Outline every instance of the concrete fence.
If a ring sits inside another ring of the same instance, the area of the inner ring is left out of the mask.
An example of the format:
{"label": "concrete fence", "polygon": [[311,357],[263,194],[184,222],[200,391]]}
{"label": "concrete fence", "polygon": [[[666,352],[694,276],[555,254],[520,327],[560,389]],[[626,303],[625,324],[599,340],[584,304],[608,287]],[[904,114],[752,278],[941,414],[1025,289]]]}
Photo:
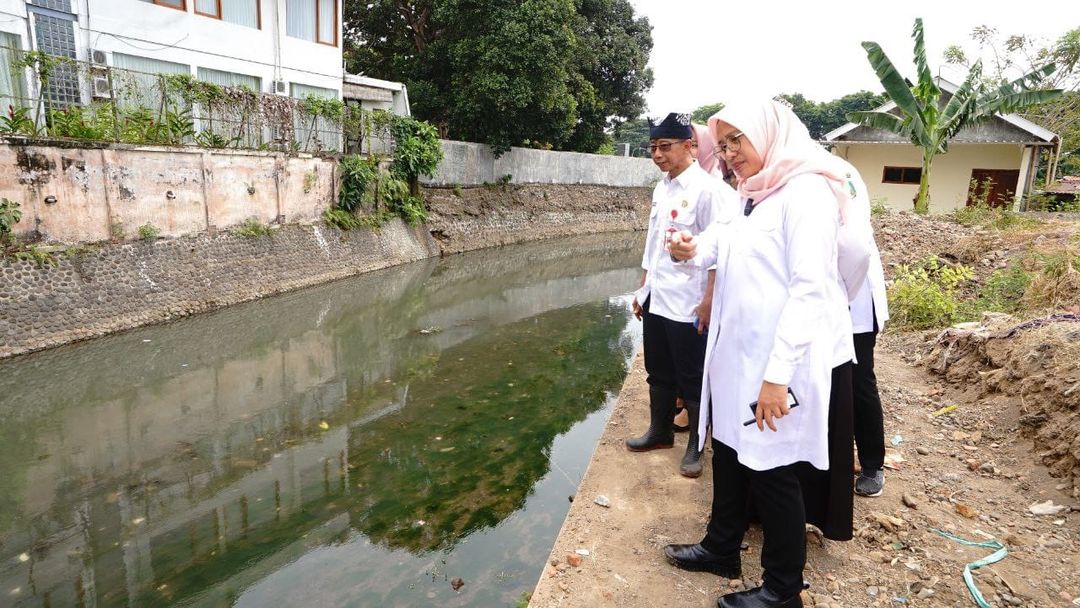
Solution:
{"label": "concrete fence", "polygon": [[0,196],[20,203],[23,216],[14,229],[15,235],[41,234],[46,240],[73,243],[138,237],[138,227],[150,224],[161,236],[176,237],[231,227],[253,218],[263,224],[274,222],[308,222],[317,220],[336,198],[336,161],[307,155],[295,156],[267,152],[117,145],[94,147],[71,147],[62,145],[34,145],[14,139],[0,147]]}
{"label": "concrete fence", "polygon": [[650,159],[578,153],[515,148],[496,158],[487,145],[466,142],[442,140],[444,159],[434,177],[423,181],[427,184],[439,186],[465,186],[509,180],[511,184],[584,184],[620,187],[640,187],[651,186],[661,178],[661,173]]}

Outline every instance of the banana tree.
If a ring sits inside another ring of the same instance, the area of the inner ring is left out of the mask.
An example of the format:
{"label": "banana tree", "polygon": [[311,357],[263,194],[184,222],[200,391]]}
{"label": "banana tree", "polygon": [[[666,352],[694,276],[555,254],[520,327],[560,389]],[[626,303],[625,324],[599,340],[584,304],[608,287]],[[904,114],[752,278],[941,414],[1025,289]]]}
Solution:
{"label": "banana tree", "polygon": [[1050,63],[1018,78],[995,87],[989,86],[983,82],[981,61],[976,61],[971,67],[963,83],[946,103],[941,104],[942,92],[927,63],[922,20],[917,18],[913,27],[914,60],[917,71],[917,83],[913,86],[902,76],[878,44],[874,42],[863,42],[862,46],[886,93],[895,104],[897,113],[877,110],[847,113],[848,120],[854,123],[895,133],[907,138],[922,151],[922,173],[914,211],[925,214],[929,209],[929,177],[934,156],[947,152],[949,142],[962,128],[986,120],[999,113],[1010,113],[1051,100],[1061,94],[1061,89],[1037,89],[1038,84],[1055,71],[1056,65]]}

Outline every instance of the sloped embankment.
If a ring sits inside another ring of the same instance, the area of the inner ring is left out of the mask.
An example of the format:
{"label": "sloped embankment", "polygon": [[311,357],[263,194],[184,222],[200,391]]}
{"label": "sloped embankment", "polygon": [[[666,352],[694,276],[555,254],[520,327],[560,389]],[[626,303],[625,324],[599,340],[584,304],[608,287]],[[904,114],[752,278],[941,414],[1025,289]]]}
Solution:
{"label": "sloped embankment", "polygon": [[[1033,439],[1037,457],[1054,475],[1071,483],[1071,495],[1080,498],[1080,314],[1061,313],[1021,323],[1008,315],[987,315],[982,324],[972,327],[950,328],[942,333],[927,360],[931,371],[941,375],[950,383],[965,388],[986,410],[981,415],[995,418],[999,425],[1017,424],[1024,435]],[[994,396],[1005,396],[1006,400],[994,400]]]}

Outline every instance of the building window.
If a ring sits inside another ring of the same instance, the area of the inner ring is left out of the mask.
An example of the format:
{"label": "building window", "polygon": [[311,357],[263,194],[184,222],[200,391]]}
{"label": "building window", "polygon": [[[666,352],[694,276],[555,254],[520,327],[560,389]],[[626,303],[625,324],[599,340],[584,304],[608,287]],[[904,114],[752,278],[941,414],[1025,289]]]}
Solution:
{"label": "building window", "polygon": [[921,179],[922,171],[921,167],[899,167],[885,166],[883,172],[882,183],[899,184],[919,184]]}
{"label": "building window", "polygon": [[335,46],[337,45],[338,17],[338,0],[286,0],[286,28],[288,36]]}
{"label": "building window", "polygon": [[[164,97],[166,93],[163,89],[160,74],[191,74],[190,66],[183,64],[139,56],[113,52],[112,57],[114,88],[114,101],[119,105],[156,108],[168,101]],[[122,86],[128,82],[133,83],[132,87]]]}
{"label": "building window", "polygon": [[12,66],[18,57],[21,50],[21,44],[19,36],[4,32],[0,32],[0,113],[6,116],[9,110],[8,106],[18,107],[26,105],[29,100],[26,97],[23,71],[13,73]]}
{"label": "building window", "polygon": [[261,78],[254,76],[243,74],[223,71],[200,67],[197,72],[198,79],[204,81],[227,87],[246,87],[257,93],[261,91]]}
{"label": "building window", "polygon": [[[38,50],[48,54],[73,60],[77,59],[74,28],[74,16],[63,18],[41,13],[34,13],[34,32]],[[76,64],[72,61],[59,64],[50,75],[46,91],[45,100],[48,109],[60,109],[81,102],[79,75]]]}
{"label": "building window", "polygon": [[258,0],[195,0],[195,13],[204,16],[220,19],[227,22],[259,29],[261,17]]}
{"label": "building window", "polygon": [[[298,113],[294,118],[294,129],[295,139],[301,150],[309,152],[336,151],[341,151],[341,125],[325,117],[313,117]],[[290,97],[301,99],[305,99],[309,97],[315,97],[327,99],[339,99],[338,90],[295,83],[291,83]]]}
{"label": "building window", "polygon": [[71,0],[33,0],[31,4],[45,8],[61,11],[67,13],[71,13]]}
{"label": "building window", "polygon": [[186,0],[140,0],[149,3],[172,8],[184,11],[186,11]]}

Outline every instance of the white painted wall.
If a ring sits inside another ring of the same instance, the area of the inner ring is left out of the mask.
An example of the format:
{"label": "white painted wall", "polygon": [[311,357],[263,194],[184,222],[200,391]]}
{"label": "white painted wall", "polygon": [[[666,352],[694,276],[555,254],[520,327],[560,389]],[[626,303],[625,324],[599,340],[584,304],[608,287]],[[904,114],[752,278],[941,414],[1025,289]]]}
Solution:
{"label": "white painted wall", "polygon": [[[954,144],[949,147],[949,152],[936,156],[930,174],[931,213],[944,213],[965,205],[972,169],[1021,169],[1024,147],[1018,144]],[[883,144],[848,144],[835,146],[834,152],[848,160],[860,173],[867,185],[871,198],[884,198],[889,207],[900,210],[910,210],[914,207],[912,202],[918,191],[918,184],[882,184],[884,166],[921,167],[921,151],[913,145]]]}
{"label": "white painted wall", "polygon": [[[272,92],[274,80],[332,89],[340,93],[343,73],[341,11],[342,0],[338,2],[338,43],[336,47],[286,36],[286,0],[259,0],[261,9],[261,28],[257,29],[194,14],[194,0],[187,0],[187,10],[183,11],[136,0],[75,0],[72,7],[78,16],[77,51],[79,60],[89,60],[89,49],[98,49],[110,54],[115,52],[152,58],[190,65],[195,76],[199,66],[260,77],[263,92]],[[26,2],[22,0],[0,0],[0,30],[20,34],[24,48],[30,46]]]}

